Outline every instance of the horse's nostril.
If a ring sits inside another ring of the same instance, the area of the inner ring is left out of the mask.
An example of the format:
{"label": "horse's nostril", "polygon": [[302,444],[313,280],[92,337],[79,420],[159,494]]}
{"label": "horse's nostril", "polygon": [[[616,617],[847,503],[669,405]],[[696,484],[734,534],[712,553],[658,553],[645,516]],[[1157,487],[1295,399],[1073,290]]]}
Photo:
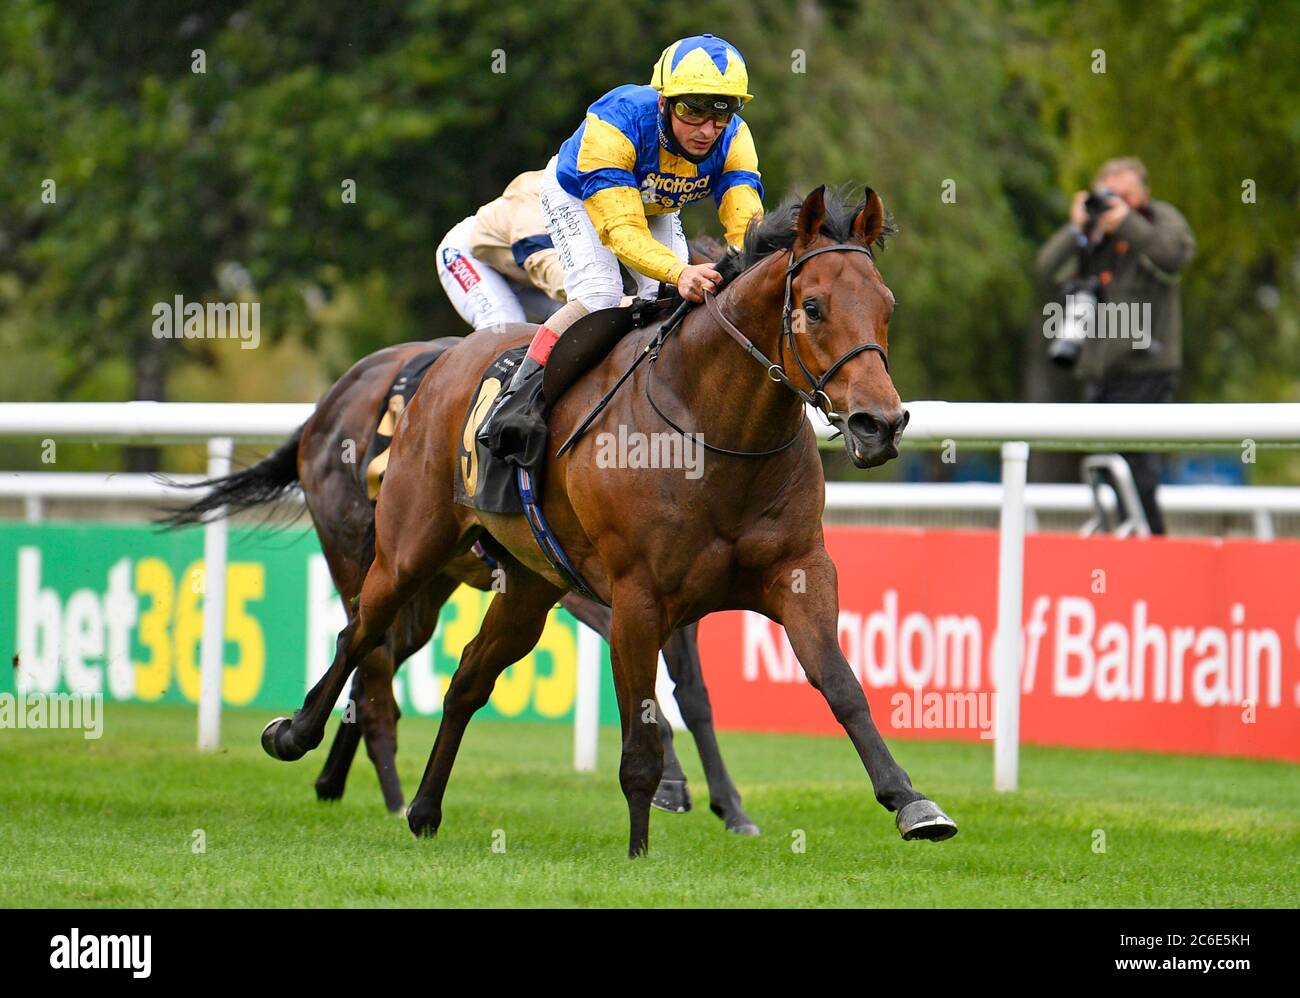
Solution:
{"label": "horse's nostril", "polygon": [[848,424],[854,435],[864,439],[880,435],[883,429],[881,421],[865,410],[860,410],[851,414],[848,420]]}
{"label": "horse's nostril", "polygon": [[875,414],[866,410],[860,410],[851,414],[848,420],[848,425],[855,435],[864,438],[879,437],[889,441],[897,438],[909,420],[910,414],[905,410],[900,409],[896,413],[886,414]]}

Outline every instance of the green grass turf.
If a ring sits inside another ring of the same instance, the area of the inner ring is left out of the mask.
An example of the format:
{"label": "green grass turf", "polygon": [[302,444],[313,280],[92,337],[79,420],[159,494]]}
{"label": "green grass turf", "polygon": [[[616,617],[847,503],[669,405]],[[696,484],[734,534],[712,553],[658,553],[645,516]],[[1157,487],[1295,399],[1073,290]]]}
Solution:
{"label": "green grass turf", "polygon": [[[847,739],[724,733],[720,742],[750,814],[764,831],[759,839],[734,838],[709,811],[701,769],[688,736],[677,740],[697,803],[689,815],[652,814],[650,857],[626,860],[627,816],[617,779],[617,733],[602,730],[598,773],[572,771],[572,729],[557,725],[480,721],[471,725],[451,781],[438,838],[416,841],[402,820],[385,813],[372,767],[361,751],[344,801],[318,804],[312,788],[325,748],[292,765],[271,761],[257,746],[262,714],[233,711],[223,717],[224,751],[204,757],[194,749],[194,709],[109,704],[102,740],[86,741],[79,732],[0,730],[0,906],[681,906],[1296,906],[1300,901],[1300,787],[1295,765],[1024,747],[1019,794],[993,793],[989,745],[895,742],[894,750],[918,787],[941,803],[962,827],[959,836],[944,843],[902,842],[888,813],[874,803],[867,779]],[[408,797],[416,786],[435,728],[431,720],[403,720],[399,766]],[[206,853],[191,850],[198,828],[206,835]],[[1092,850],[1097,829],[1105,832],[1105,853]],[[804,852],[794,851],[796,829],[807,837]],[[505,852],[491,849],[497,831],[504,833]]]}

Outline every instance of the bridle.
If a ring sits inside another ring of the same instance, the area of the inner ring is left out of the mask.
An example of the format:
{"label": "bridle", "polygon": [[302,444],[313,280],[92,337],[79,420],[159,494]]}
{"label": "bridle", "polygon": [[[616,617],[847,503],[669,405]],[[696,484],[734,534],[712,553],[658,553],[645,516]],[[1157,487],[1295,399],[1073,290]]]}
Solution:
{"label": "bridle", "polygon": [[[834,411],[833,404],[824,389],[829,382],[847,362],[863,352],[874,351],[880,355],[887,374],[889,370],[886,350],[874,341],[863,342],[851,348],[817,377],[805,365],[797,349],[793,320],[793,279],[800,266],[813,257],[828,252],[862,252],[875,259],[869,248],[858,244],[841,243],[814,249],[791,261],[785,271],[785,286],[780,343],[783,355],[787,345],[811,390],[806,390],[795,383],[782,365],[771,360],[725,316],[713,295],[705,291],[704,300],[709,313],[755,362],[764,368],[771,380],[784,386],[810,406],[823,413],[829,422],[843,421],[843,415]],[[646,383],[646,397],[654,411],[678,433],[685,435],[683,430],[657,406],[651,394],[653,366],[663,345],[677,325],[669,324],[649,350],[650,368]],[[791,438],[777,447],[761,451],[739,451],[718,447],[699,440],[706,450],[723,455],[743,457],[767,457],[784,451],[803,435],[802,417],[799,427]]]}

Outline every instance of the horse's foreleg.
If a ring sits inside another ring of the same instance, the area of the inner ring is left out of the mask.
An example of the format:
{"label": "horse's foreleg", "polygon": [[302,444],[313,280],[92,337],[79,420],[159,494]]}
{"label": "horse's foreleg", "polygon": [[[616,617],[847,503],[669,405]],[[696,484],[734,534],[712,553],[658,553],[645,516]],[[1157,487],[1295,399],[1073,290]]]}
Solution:
{"label": "horse's foreleg", "polygon": [[692,804],[686,776],[675,750],[673,730],[669,721],[661,712],[658,721],[664,756],[662,777],[652,799],[652,806],[667,813],[684,813],[691,810]]}
{"label": "horse's foreleg", "polygon": [[499,674],[529,653],[539,641],[549,610],[561,596],[561,590],[513,562],[508,572],[505,590],[494,597],[476,637],[466,646],[443,702],[443,712],[436,739],[416,795],[407,810],[408,825],[415,836],[434,835],[441,824],[443,795],[464,733],[473,714],[487,703]]}
{"label": "horse's foreleg", "polygon": [[623,741],[620,769],[620,783],[628,804],[630,824],[629,856],[633,858],[647,851],[650,804],[663,775],[664,752],[655,686],[659,650],[665,637],[659,605],[646,591],[626,585],[615,585],[610,641],[614,678],[619,704]]}
{"label": "horse's foreleg", "polygon": [[[673,745],[673,733],[665,719],[661,718],[660,732],[664,751],[664,769],[663,776],[652,800],[654,806],[671,813],[683,813],[690,810],[691,805],[687,780]],[[612,618],[610,609],[570,591],[562,600],[562,605],[578,620],[598,633],[608,642]],[[669,650],[665,645],[664,653],[667,661]],[[670,675],[672,671],[672,663],[668,661]]]}
{"label": "horse's foreleg", "polygon": [[739,793],[727,771],[715,735],[711,706],[703,678],[698,649],[698,624],[694,623],[674,631],[663,648],[666,665],[675,685],[675,698],[685,723],[694,738],[706,776],[710,795],[710,809],[723,820],[728,831],[746,835],[759,835],[759,828],[744,811]]}
{"label": "horse's foreleg", "polygon": [[897,825],[904,839],[921,838],[940,840],[956,834],[957,826],[942,810],[913,787],[908,775],[893,757],[873,721],[863,688],[852,672],[837,642],[838,594],[835,566],[824,549],[819,549],[773,567],[765,580],[766,611],[784,624],[793,649],[812,686],[824,696],[837,721],[845,728],[867,770],[877,800],[888,810],[898,812]]}

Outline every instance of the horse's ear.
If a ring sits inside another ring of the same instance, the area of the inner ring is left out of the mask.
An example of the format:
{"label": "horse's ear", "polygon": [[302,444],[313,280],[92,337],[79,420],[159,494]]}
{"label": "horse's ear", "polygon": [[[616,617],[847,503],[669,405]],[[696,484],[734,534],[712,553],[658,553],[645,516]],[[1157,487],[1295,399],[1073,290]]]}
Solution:
{"label": "horse's ear", "polygon": [[872,246],[880,235],[884,227],[884,211],[882,199],[868,186],[865,190],[865,199],[861,208],[854,217],[852,225],[852,235],[854,239],[868,247]]}
{"label": "horse's ear", "polygon": [[809,193],[802,203],[798,211],[794,249],[796,256],[803,254],[817,239],[825,219],[825,184]]}

